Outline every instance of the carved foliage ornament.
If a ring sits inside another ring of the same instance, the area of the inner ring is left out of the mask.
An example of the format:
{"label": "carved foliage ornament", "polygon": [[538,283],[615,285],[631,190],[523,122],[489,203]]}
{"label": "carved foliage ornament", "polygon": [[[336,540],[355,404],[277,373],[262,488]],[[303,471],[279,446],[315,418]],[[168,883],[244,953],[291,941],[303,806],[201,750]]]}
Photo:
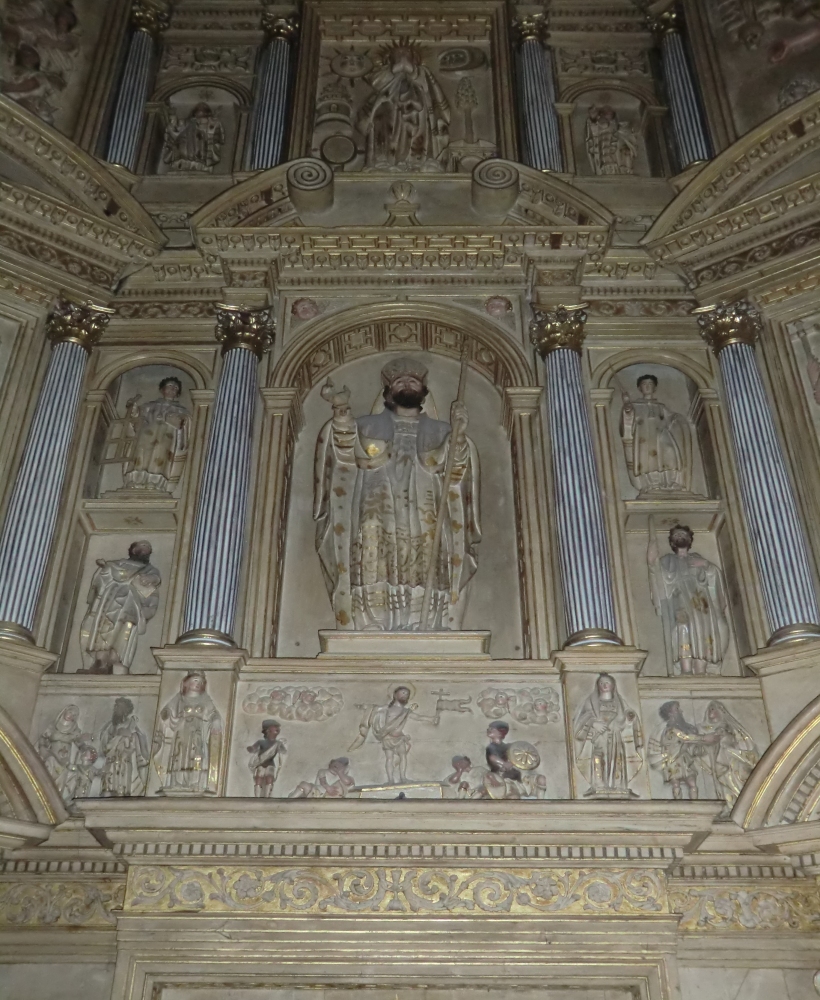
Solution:
{"label": "carved foliage ornament", "polygon": [[112,911],[121,909],[125,892],[125,881],[107,879],[79,880],[69,882],[34,879],[26,879],[21,881],[0,883],[0,925],[26,926],[98,926],[107,928],[117,923]]}
{"label": "carved foliage ornament", "polygon": [[556,913],[602,914],[607,913],[633,914],[669,912],[663,875],[652,869],[506,869],[502,870],[368,867],[329,869],[267,867],[162,867],[131,867],[124,909],[131,912],[220,912],[323,913],[440,914],[484,912],[497,914]]}
{"label": "carved foliage ornament", "polygon": [[696,309],[697,321],[704,339],[717,355],[727,345],[738,343],[753,346],[762,329],[762,322],[759,314],[753,305],[745,299],[731,304],[721,303]]}
{"label": "carved foliage ornament", "polygon": [[80,304],[61,299],[56,302],[47,320],[47,336],[55,343],[67,341],[77,343],[88,351],[100,340],[114,310],[90,303]]}
{"label": "carved foliage ornament", "polygon": [[243,348],[253,351],[259,358],[271,348],[275,333],[275,323],[270,306],[258,309],[222,304],[217,304],[217,325],[216,338],[223,346],[223,354],[235,348]]}
{"label": "carved foliage ornament", "polygon": [[131,13],[131,23],[135,30],[144,31],[155,37],[159,36],[169,25],[169,13],[167,5],[157,0],[135,0]]}
{"label": "carved foliage ornament", "polygon": [[560,305],[548,312],[533,308],[533,318],[530,324],[530,339],[543,359],[554,350],[562,348],[581,352],[585,334],[584,330],[587,314],[583,305],[566,306]]}
{"label": "carved foliage ornament", "polygon": [[820,900],[816,886],[811,885],[764,887],[758,885],[717,887],[707,885],[670,888],[669,899],[672,911],[681,914],[680,930],[685,932],[766,931],[816,932],[820,927]]}

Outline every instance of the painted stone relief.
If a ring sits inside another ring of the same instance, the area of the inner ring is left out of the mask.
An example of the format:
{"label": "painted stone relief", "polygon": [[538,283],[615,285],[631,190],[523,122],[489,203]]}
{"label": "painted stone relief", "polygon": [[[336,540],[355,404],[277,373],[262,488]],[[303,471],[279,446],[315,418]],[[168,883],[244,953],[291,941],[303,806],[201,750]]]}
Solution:
{"label": "painted stone relief", "polygon": [[141,403],[139,394],[128,399],[125,405],[125,417],[113,422],[109,434],[109,455],[105,462],[122,463],[123,485],[122,490],[156,491],[166,493],[172,490],[181,477],[187,453],[190,418],[189,410],[179,401],[183,383],[173,375],[159,382],[159,397],[146,403]]}
{"label": "painted stone relief", "polygon": [[643,766],[643,732],[637,712],[626,703],[618,691],[615,678],[603,672],[597,677],[593,690],[578,710],[573,725],[573,735],[576,745],[576,765],[589,786],[583,797],[594,798],[637,798],[638,794],[628,787]]}
{"label": "painted stone relief", "polygon": [[81,710],[77,704],[66,705],[39,737],[36,744],[39,753],[65,802],[84,797],[130,797],[144,795],[148,774],[149,751],[148,738],[140,727],[132,700],[126,697],[117,697],[113,704],[110,721],[103,725],[97,739],[92,733],[84,731],[80,721]]}
{"label": "painted stone relief", "polygon": [[586,151],[592,171],[595,175],[631,175],[635,173],[635,161],[638,151],[638,140],[633,128],[628,122],[619,120],[618,113],[612,106],[607,105],[599,106],[593,105],[589,108],[586,126]]}
{"label": "painted stone relief", "polygon": [[305,781],[300,782],[293,791],[289,792],[289,798],[345,798],[355,786],[355,780],[349,771],[350,763],[348,757],[339,757],[329,761],[327,767],[319,770],[313,782]]}
{"label": "painted stone relief", "polygon": [[155,615],[158,607],[161,578],[159,571],[149,562],[153,547],[145,540],[131,543],[126,558],[109,560],[97,559],[97,569],[92,578],[88,601],[89,610],[80,627],[80,641],[86,665],[82,673],[111,674],[128,674],[136,654],[139,637],[145,633],[148,623]]}
{"label": "painted stone relief", "polygon": [[80,49],[80,34],[77,14],[70,0],[7,0],[0,28],[3,44],[3,63],[0,72],[0,91],[49,124],[54,126],[56,114],[62,103],[62,96],[74,71]]}
{"label": "painted stone relief", "polygon": [[486,688],[478,696],[477,703],[484,715],[492,719],[498,719],[508,714],[517,722],[525,724],[541,724],[558,722],[560,718],[560,697],[553,687],[535,687],[518,689],[500,688]]}
{"label": "painted stone relief", "polygon": [[809,338],[809,332],[802,321],[796,321],[793,326],[793,331],[801,343],[806,358],[806,370],[811,388],[814,401],[820,405],[820,362],[813,350]]}
{"label": "painted stone relief", "polygon": [[162,783],[158,794],[174,796],[217,794],[219,784],[223,735],[223,719],[207,691],[207,679],[201,671],[192,671],[181,680],[179,693],[169,700],[159,713],[152,748],[153,761]]}
{"label": "painted stone relief", "polygon": [[262,714],[274,715],[285,721],[318,722],[331,718],[340,711],[344,703],[342,694],[337,688],[289,686],[271,686],[267,685],[252,691],[243,699],[242,709],[247,715]]}
{"label": "painted stone relief", "polygon": [[[487,59],[482,50],[474,47],[439,52],[433,47],[402,39],[391,41],[372,48],[329,48],[324,52],[315,113],[313,152],[337,169],[350,170],[420,172],[429,173],[469,171],[483,159],[496,153],[485,83]],[[451,75],[459,75],[457,82],[446,79]]]}
{"label": "painted stone relief", "polygon": [[250,755],[249,766],[253,777],[254,797],[269,798],[273,796],[274,786],[281,767],[281,757],[287,750],[285,739],[280,739],[281,725],[274,720],[268,719],[261,724],[262,737],[246,748]]}
{"label": "painted stone relief", "polygon": [[651,593],[656,612],[662,621],[669,673],[689,675],[719,674],[728,647],[730,634],[727,612],[728,607],[726,585],[720,568],[692,549],[694,534],[687,526],[677,524],[669,531],[668,540],[672,552],[660,556],[654,520],[650,519],[647,559]]}
{"label": "painted stone relief", "polygon": [[170,111],[165,127],[162,152],[162,160],[172,171],[192,171],[212,173],[215,166],[219,164],[225,140],[225,133],[222,123],[207,103],[199,102],[187,117],[182,119]]}
{"label": "painted stone relief", "polygon": [[621,386],[623,402],[620,421],[620,432],[629,479],[642,497],[648,494],[669,492],[686,493],[691,491],[693,465],[692,429],[686,417],[669,409],[656,395],[658,380],[654,375],[644,374],[637,379],[637,386],[640,398],[634,401],[628,392]]}
{"label": "painted stone relief", "polygon": [[[466,589],[477,568],[477,546],[481,537],[479,523],[479,466],[477,449],[466,433],[468,414],[463,402],[453,402],[450,423],[432,419],[422,410],[427,393],[427,368],[418,360],[397,357],[382,368],[384,410],[353,419],[347,387],[337,392],[329,380],[321,394],[332,405],[333,415],[318,434],[315,462],[315,497],[316,545],[338,628],[347,630],[420,631],[425,626],[434,629],[460,630],[465,607]],[[438,550],[434,553],[435,529],[441,496],[447,504]]]}

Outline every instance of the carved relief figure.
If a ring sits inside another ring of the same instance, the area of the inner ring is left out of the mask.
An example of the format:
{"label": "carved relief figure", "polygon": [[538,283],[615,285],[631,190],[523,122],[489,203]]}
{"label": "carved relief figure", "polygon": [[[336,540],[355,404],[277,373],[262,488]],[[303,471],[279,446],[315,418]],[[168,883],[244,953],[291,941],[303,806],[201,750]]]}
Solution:
{"label": "carved relief figure", "polygon": [[705,735],[694,725],[685,720],[678,701],[669,701],[660,706],[659,715],[666,725],[649,742],[649,760],[652,767],[662,772],[664,782],[671,786],[673,798],[682,800],[684,787],[687,791],[689,799],[698,799],[698,765],[707,749],[717,745],[721,737],[716,731]]}
{"label": "carved relief figure", "polygon": [[657,377],[647,374],[638,377],[637,386],[641,398],[633,401],[626,392],[622,392],[623,404],[620,422],[620,431],[628,474],[632,485],[643,494],[667,491],[690,492],[692,479],[692,437],[690,424],[686,417],[669,409],[656,398]]}
{"label": "carved relief figure", "polygon": [[442,797],[449,799],[464,799],[478,797],[484,788],[484,778],[487,773],[487,769],[474,767],[470,758],[464,755],[457,755],[452,758],[451,763],[453,770],[442,782]]}
{"label": "carved relief figure", "polygon": [[162,154],[162,159],[172,170],[205,172],[212,173],[216,165],[220,162],[222,150],[225,140],[225,133],[221,122],[207,103],[199,102],[186,119],[181,119],[173,113],[169,114],[165,130]]}
{"label": "carved relief figure", "polygon": [[340,629],[395,631],[419,629],[427,575],[432,555],[433,537],[450,447],[455,449],[452,478],[446,495],[447,511],[435,566],[428,624],[433,629],[460,629],[465,605],[465,589],[477,569],[479,468],[477,450],[466,434],[467,412],[462,402],[453,402],[450,424],[432,419],[422,412],[428,370],[419,361],[399,357],[382,368],[385,411],[353,419],[347,388],[337,393],[328,382],[322,395],[332,403],[333,417],[319,433],[315,462],[315,498],[316,544],[337,623]]}
{"label": "carved relief figure", "polygon": [[441,171],[443,156],[449,141],[450,108],[442,89],[429,69],[423,65],[421,48],[412,42],[400,41],[383,47],[380,51],[380,62],[368,79],[373,92],[360,109],[358,125],[366,140],[365,168],[374,170]]}
{"label": "carved relief figure", "polygon": [[588,158],[594,174],[599,175],[630,175],[635,173],[634,164],[638,149],[637,138],[631,125],[625,122],[619,121],[616,110],[609,105],[599,106],[591,105],[589,110],[586,126],[586,147]]}
{"label": "carved relief figure", "polygon": [[0,25],[0,32],[6,53],[0,86],[3,93],[51,125],[59,106],[59,94],[64,91],[71,77],[80,47],[77,16],[70,0],[7,0],[4,17]]}
{"label": "carved relief figure", "polygon": [[820,404],[820,361],[813,352],[809,339],[809,335],[802,321],[797,321],[794,325],[794,331],[802,344],[806,357],[806,369],[812,389],[813,397],[816,403]]}
{"label": "carved relief figure", "polygon": [[701,729],[707,735],[717,734],[719,742],[709,744],[702,759],[703,767],[713,775],[717,792],[725,799],[727,810],[731,809],[750,774],[760,758],[760,754],[754,740],[748,732],[720,701],[713,700],[707,705]]}
{"label": "carved relief figure", "polygon": [[705,674],[709,668],[718,674],[728,647],[729,629],[725,583],[720,568],[698,553],[691,551],[694,535],[688,527],[676,524],[670,531],[668,538],[672,552],[660,557],[654,524],[650,519],[650,534],[647,555],[651,591],[656,612],[662,619],[668,662],[681,674]]}
{"label": "carved relief figure", "polygon": [[187,674],[181,682],[179,693],[169,700],[161,711],[154,736],[152,756],[163,784],[159,794],[172,795],[217,794],[223,734],[222,717],[208,693],[206,677],[202,672],[194,671]]}
{"label": "carved relief figure", "polygon": [[517,722],[525,724],[543,724],[557,722],[560,716],[560,698],[554,687],[513,689],[491,688],[483,689],[478,698],[478,706],[486,717],[496,719],[508,714]]}
{"label": "carved relief figure", "polygon": [[79,723],[80,709],[76,704],[69,704],[60,711],[52,724],[40,736],[37,742],[37,750],[60,793],[67,802],[72,796],[66,797],[66,783],[71,773],[70,768],[79,752],[80,748],[91,743],[91,735],[82,731]]}
{"label": "carved relief figure", "polygon": [[127,797],[143,795],[146,789],[150,756],[148,737],[139,726],[132,701],[125,697],[118,697],[114,703],[111,720],[102,727],[99,738],[100,753],[105,757],[102,769],[101,796],[106,797]]}
{"label": "carved relief figure", "polygon": [[161,578],[159,571],[149,562],[153,547],[145,540],[131,543],[127,558],[114,560],[97,559],[97,568],[92,579],[88,598],[89,610],[81,625],[80,632],[81,647],[89,664],[87,673],[127,673],[134,661],[139,636],[145,633],[147,625],[157,611]]}
{"label": "carved relief figure", "polygon": [[344,704],[342,693],[339,689],[322,687],[316,688],[289,686],[264,686],[247,694],[243,700],[242,707],[246,714],[265,714],[274,715],[286,721],[313,722],[320,722],[330,718],[338,713]]}
{"label": "carved relief figure", "polygon": [[178,401],[183,387],[178,377],[170,377],[162,380],[159,385],[160,398],[139,406],[140,395],[126,401],[125,432],[122,440],[123,480],[125,489],[155,490],[167,491],[173,488],[181,476],[187,452],[190,417],[188,409]]}
{"label": "carved relief figure", "polygon": [[255,797],[272,798],[275,782],[281,768],[282,756],[287,750],[285,739],[280,739],[281,727],[277,721],[268,718],[262,724],[262,738],[246,748],[251,756],[248,763],[253,776]]}
{"label": "carved relief figure", "polygon": [[331,759],[327,767],[318,771],[314,782],[303,781],[289,794],[288,798],[345,798],[355,785],[355,781],[349,772],[349,759],[345,757]]}
{"label": "carved relief figure", "polygon": [[596,680],[594,690],[586,699],[576,715],[573,732],[577,747],[576,765],[590,786],[584,797],[609,798],[622,798],[639,797],[628,786],[643,766],[643,732],[636,712],[626,704],[618,692],[615,678],[603,672]]}
{"label": "carved relief figure", "polygon": [[404,731],[405,724],[411,720],[438,725],[440,720],[439,711],[433,716],[426,716],[417,712],[418,705],[410,703],[411,691],[409,687],[402,685],[393,690],[390,702],[383,706],[358,706],[367,709],[359,728],[359,735],[351,745],[350,750],[355,750],[363,746],[370,732],[381,746],[384,754],[386,777],[389,784],[405,783],[407,779],[407,758],[412,744],[410,738]]}
{"label": "carved relief figure", "polygon": [[69,803],[77,799],[93,796],[92,787],[96,779],[100,776],[101,770],[97,764],[99,755],[97,750],[91,744],[81,744],[78,748],[76,756],[74,760],[67,769],[62,790],[62,796],[65,802]]}
{"label": "carved relief figure", "polygon": [[525,741],[505,742],[511,728],[505,721],[492,722],[486,731],[490,742],[484,751],[488,769],[483,776],[483,785],[473,797],[495,799],[546,798],[546,777],[534,772],[540,763],[540,755],[533,745]]}

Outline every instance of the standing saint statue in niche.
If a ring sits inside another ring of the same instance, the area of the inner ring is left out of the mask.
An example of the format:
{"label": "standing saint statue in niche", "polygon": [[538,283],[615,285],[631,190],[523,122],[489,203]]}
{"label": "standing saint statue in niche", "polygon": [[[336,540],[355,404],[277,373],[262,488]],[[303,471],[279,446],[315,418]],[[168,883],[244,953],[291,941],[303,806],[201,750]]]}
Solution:
{"label": "standing saint statue in niche", "polygon": [[[478,513],[479,465],[476,448],[466,434],[467,410],[458,400],[451,407],[451,423],[431,419],[422,410],[427,390],[427,369],[420,361],[399,357],[382,368],[384,411],[356,418],[351,415],[348,389],[336,392],[329,380],[321,393],[332,405],[333,415],[318,435],[315,464],[315,497],[316,545],[339,629],[363,631],[420,631],[428,570],[433,560],[434,568],[427,623],[430,629],[460,630],[465,608],[465,590],[477,567],[476,548],[481,538]],[[449,449],[455,449],[451,477],[443,502],[447,504],[438,552],[432,561],[437,515],[443,492]]]}
{"label": "standing saint statue in niche", "polygon": [[207,103],[201,102],[195,106],[188,118],[180,119],[173,113],[169,115],[165,130],[162,152],[162,159],[172,170],[205,172],[212,173],[215,167],[220,161],[225,138],[224,129],[221,122]]}
{"label": "standing saint statue in niche", "polygon": [[174,376],[163,379],[159,384],[160,398],[140,405],[140,396],[136,395],[127,401],[121,437],[117,442],[117,452],[107,461],[123,461],[123,490],[156,490],[166,492],[172,489],[181,477],[187,453],[190,413],[179,400],[182,389],[181,381]]}
{"label": "standing saint statue in niche", "polygon": [[157,794],[172,795],[193,795],[216,794],[218,789],[223,733],[222,717],[207,691],[206,675],[199,671],[191,671],[181,681],[179,693],[169,700],[160,712],[154,735],[152,756],[163,786]]}
{"label": "standing saint statue in niche", "polygon": [[131,543],[127,558],[112,560],[97,559],[97,569],[92,578],[88,601],[89,609],[80,627],[81,646],[88,665],[85,672],[127,674],[135,658],[139,636],[145,633],[148,623],[154,616],[158,607],[161,576],[158,569],[149,562],[153,547],[145,540]]}
{"label": "standing saint statue in niche", "polygon": [[637,138],[631,125],[625,122],[619,121],[616,110],[609,105],[599,106],[592,105],[589,110],[586,126],[586,146],[589,162],[595,175],[631,175],[635,173],[634,164],[638,149]]}
{"label": "standing saint statue in niche", "polygon": [[653,521],[651,519],[647,555],[651,592],[656,612],[662,619],[668,662],[681,674],[719,673],[729,642],[726,588],[720,568],[698,553],[691,551],[694,536],[689,527],[678,524],[670,530],[668,538],[672,552],[660,557]]}
{"label": "standing saint statue in niche", "polygon": [[576,765],[590,786],[583,796],[591,798],[634,798],[638,795],[628,787],[643,765],[643,732],[637,713],[625,702],[618,691],[615,678],[604,672],[597,677],[594,689],[581,706],[575,718],[574,732],[577,748]]}
{"label": "standing saint statue in niche", "polygon": [[657,492],[690,492],[692,476],[692,440],[691,427],[686,417],[669,409],[656,398],[657,378],[646,373],[638,378],[637,385],[641,398],[634,401],[624,390],[620,427],[620,431],[628,474],[631,482],[641,495]]}
{"label": "standing saint statue in niche", "polygon": [[374,91],[364,103],[359,114],[358,126],[366,138],[365,169],[381,170],[436,172],[443,170],[443,155],[449,143],[450,108],[442,89],[429,69],[423,65],[421,47],[411,42],[396,42],[381,49],[381,63],[367,80]]}

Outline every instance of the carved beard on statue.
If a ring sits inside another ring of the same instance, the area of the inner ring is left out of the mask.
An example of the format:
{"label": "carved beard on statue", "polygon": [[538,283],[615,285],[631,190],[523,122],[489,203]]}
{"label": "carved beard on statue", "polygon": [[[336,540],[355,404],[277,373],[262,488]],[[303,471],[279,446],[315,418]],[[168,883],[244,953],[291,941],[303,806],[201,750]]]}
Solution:
{"label": "carved beard on statue", "polygon": [[385,398],[385,406],[389,409],[394,410],[396,406],[400,406],[404,408],[421,408],[427,394],[427,390],[414,391],[408,389],[400,390],[389,391]]}

